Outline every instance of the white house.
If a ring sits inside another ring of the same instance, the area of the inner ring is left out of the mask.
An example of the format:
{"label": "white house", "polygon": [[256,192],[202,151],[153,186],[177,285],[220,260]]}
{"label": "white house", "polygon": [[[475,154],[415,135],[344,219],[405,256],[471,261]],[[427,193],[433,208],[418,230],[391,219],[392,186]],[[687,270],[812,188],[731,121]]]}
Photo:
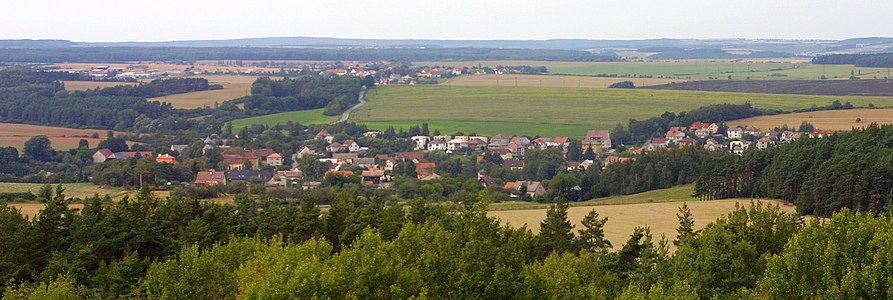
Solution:
{"label": "white house", "polygon": [[729,139],[739,139],[743,138],[744,130],[738,127],[733,127],[735,128],[732,128],[727,131],[727,135]]}
{"label": "white house", "polygon": [[415,150],[423,150],[427,149],[429,141],[430,141],[430,137],[426,136],[414,136],[411,138],[416,144]]}

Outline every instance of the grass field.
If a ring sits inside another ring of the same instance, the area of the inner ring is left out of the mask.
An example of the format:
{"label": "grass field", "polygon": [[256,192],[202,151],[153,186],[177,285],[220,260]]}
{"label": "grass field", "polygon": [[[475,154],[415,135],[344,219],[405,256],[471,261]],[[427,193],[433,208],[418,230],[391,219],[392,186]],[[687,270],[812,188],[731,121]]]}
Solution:
{"label": "grass field", "polygon": [[[728,122],[731,126],[754,126],[766,130],[785,125],[796,128],[804,121],[811,123],[817,128],[821,129],[840,130],[849,130],[864,127],[872,123],[885,124],[893,124],[893,109],[853,109],[849,110],[839,110],[821,111],[765,116],[736,120]],[[861,123],[856,123],[856,118],[861,118]]]}
{"label": "grass field", "polygon": [[[573,207],[578,206],[611,205],[630,204],[653,203],[669,202],[700,201],[698,198],[692,196],[694,192],[694,185],[690,184],[666,189],[662,189],[629,195],[621,195],[594,199],[586,201],[574,202],[568,204]],[[490,210],[494,211],[513,210],[546,209],[550,204],[520,201],[511,202],[495,203],[490,205]]]}
{"label": "grass field", "polygon": [[462,76],[440,83],[441,85],[462,86],[509,86],[532,87],[559,87],[582,88],[606,88],[614,83],[624,81],[633,81],[636,87],[667,84],[685,80],[669,79],[647,78],[617,78],[585,76],[545,75],[520,75],[510,74],[508,75],[470,75]]}
{"label": "grass field", "polygon": [[187,109],[203,107],[212,107],[216,104],[220,104],[226,101],[249,95],[251,86],[258,77],[252,76],[224,75],[209,75],[197,77],[207,78],[210,84],[221,84],[224,89],[202,91],[172,95],[147,99],[153,101],[167,102],[172,104],[174,108],[180,108]]}
{"label": "grass field", "polygon": [[242,128],[250,126],[254,124],[262,124],[268,126],[272,126],[278,124],[285,124],[290,121],[305,125],[316,124],[329,124],[338,120],[340,116],[329,116],[323,115],[324,109],[316,109],[314,110],[308,110],[287,112],[247,118],[234,120],[232,121],[234,132],[236,132]]}
{"label": "grass field", "polygon": [[[581,219],[593,209],[602,217],[609,217],[604,229],[606,237],[616,249],[622,246],[636,227],[648,226],[653,234],[655,242],[659,241],[662,234],[671,242],[675,238],[678,221],[676,214],[683,202],[659,202],[655,203],[625,204],[589,206],[576,206],[568,208],[568,219],[575,225],[574,231],[582,229]],[[735,209],[736,203],[746,206],[750,205],[751,199],[733,199],[729,200],[693,201],[686,202],[692,212],[696,230],[702,228],[707,224]],[[498,218],[507,224],[514,227],[526,226],[534,232],[538,232],[541,221],[545,218],[546,208],[538,209],[491,211],[487,215]],[[775,200],[753,200],[772,205],[778,205],[785,211],[793,213],[794,207]]]}
{"label": "grass field", "polygon": [[117,86],[120,85],[135,85],[138,83],[132,82],[111,82],[89,81],[64,81],[65,90],[70,91],[80,91]]}
{"label": "grass field", "polygon": [[[0,146],[5,147],[14,147],[22,149],[25,142],[34,136],[39,135],[44,135],[48,136],[54,149],[59,150],[64,150],[77,148],[78,144],[81,139],[87,139],[91,147],[95,147],[101,141],[106,137],[106,130],[88,129],[76,129],[22,124],[4,123],[0,123]],[[97,132],[101,137],[97,139],[88,137]],[[116,135],[121,133],[117,131]]]}
{"label": "grass field", "polygon": [[[129,192],[121,188],[98,186],[91,183],[72,183],[68,184],[62,184],[63,188],[65,188],[64,194],[68,197],[82,198],[91,197],[98,193],[102,197],[107,194],[114,198],[119,198],[130,193]],[[0,184],[0,193],[19,192],[28,192],[37,193],[44,184],[24,183],[10,183],[4,182]],[[56,184],[52,184],[53,190],[55,191]]]}
{"label": "grass field", "polygon": [[[887,68],[859,68],[852,65],[815,65],[803,60],[781,59],[761,59],[759,60],[690,60],[635,62],[566,62],[544,61],[442,61],[438,62],[426,61],[415,62],[414,64],[432,66],[437,65],[457,67],[512,65],[546,66],[551,74],[593,75],[602,74],[633,75],[645,75],[657,77],[698,80],[713,78],[727,79],[730,74],[735,79],[774,80],[797,79],[817,79],[824,74],[828,79],[849,79],[851,70],[858,73],[861,69],[862,78],[872,78],[876,75],[879,79],[887,76]],[[773,74],[781,74],[787,76],[773,76]]]}
{"label": "grass field", "polygon": [[878,106],[893,105],[893,97],[853,97],[763,94],[623,89],[554,88],[526,87],[451,87],[439,85],[419,85],[415,86],[384,86],[373,89],[367,95],[368,103],[355,111],[351,116],[352,121],[365,124],[374,129],[383,129],[389,126],[405,128],[411,125],[427,122],[432,130],[438,129],[446,133],[460,132],[484,134],[518,134],[552,136],[563,135],[574,137],[583,136],[588,129],[611,129],[618,123],[626,124],[629,118],[645,119],[659,115],[666,111],[680,112],[716,103],[743,103],[750,100],[756,107],[787,110],[828,105],[835,100],[849,101],[858,107],[873,103]]}

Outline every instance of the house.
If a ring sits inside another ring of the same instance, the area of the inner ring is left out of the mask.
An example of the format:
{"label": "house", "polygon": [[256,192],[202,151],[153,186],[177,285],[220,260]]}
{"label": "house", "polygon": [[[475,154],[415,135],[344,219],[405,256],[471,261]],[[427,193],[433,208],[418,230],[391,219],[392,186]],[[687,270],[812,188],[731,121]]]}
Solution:
{"label": "house", "polygon": [[107,160],[118,159],[127,159],[137,157],[154,157],[154,153],[153,152],[145,151],[130,151],[126,152],[118,152],[114,153],[107,158]]}
{"label": "house", "polygon": [[490,150],[491,154],[496,154],[500,156],[503,160],[506,160],[514,158],[513,154],[507,149],[500,149],[496,150]]}
{"label": "house", "polygon": [[536,139],[535,139],[531,142],[530,149],[546,149],[548,148],[550,143],[551,143],[551,138],[541,137]]}
{"label": "house", "polygon": [[272,173],[268,171],[258,170],[234,170],[229,172],[227,177],[228,181],[235,183],[236,182],[248,182],[256,178],[262,183],[266,183],[270,181],[273,177]]}
{"label": "house", "polygon": [[763,136],[763,137],[757,140],[755,146],[756,148],[761,150],[766,149],[775,145],[775,141],[770,138],[767,136]]}
{"label": "house", "polygon": [[168,163],[175,164],[177,163],[177,159],[169,154],[159,154],[154,160],[158,163]]}
{"label": "house", "polygon": [[660,149],[664,149],[668,147],[669,147],[670,141],[669,139],[665,138],[654,138],[648,143],[647,143],[643,146],[643,150],[648,151],[654,151]]}
{"label": "house", "polygon": [[430,142],[430,137],[426,136],[414,136],[410,138],[415,142],[416,146],[415,145],[415,150],[426,150],[428,146],[429,140]]}
{"label": "house", "polygon": [[523,169],[525,164],[526,163],[522,160],[516,159],[508,159],[503,162],[503,167],[508,168],[514,170]]}
{"label": "house", "polygon": [[564,151],[566,151],[570,143],[570,138],[568,137],[556,137],[552,139],[551,143],[548,143],[548,147],[551,148],[560,148]]}
{"label": "house", "polygon": [[688,128],[689,131],[696,131],[700,129],[708,129],[710,125],[706,123],[702,122],[693,122]]}
{"label": "house", "polygon": [[384,159],[384,168],[382,168],[386,171],[393,171],[395,166],[396,166],[397,162],[395,158],[388,157]]}
{"label": "house", "polygon": [[579,170],[581,167],[580,168],[581,162],[579,161],[568,161],[567,165],[567,169],[568,171]]}
{"label": "house", "polygon": [[832,135],[836,132],[833,130],[828,130],[816,129],[812,132],[808,133],[808,135],[812,138],[821,138]]}
{"label": "house", "polygon": [[694,131],[696,136],[699,138],[705,138],[713,134],[709,129],[705,128],[701,128]]}
{"label": "house", "polygon": [[744,134],[748,134],[752,136],[760,137],[764,135],[765,135],[760,129],[753,126],[748,126],[743,129],[744,130]]}
{"label": "house", "polygon": [[511,137],[502,135],[501,134],[492,137],[489,142],[492,144],[508,145],[511,141]]}
{"label": "house", "polygon": [[267,156],[266,157],[266,163],[271,166],[277,167],[283,165],[283,156],[277,153],[273,153]]}
{"label": "house", "polygon": [[697,145],[697,141],[691,138],[685,138],[682,139],[675,142],[675,144],[677,148],[698,146]]}
{"label": "house", "polygon": [[[545,194],[546,190],[542,183],[537,181],[517,181],[515,182],[508,182],[504,187],[505,189],[516,192],[520,192],[522,186],[526,187],[526,194],[531,197],[539,196]],[[513,192],[513,197],[517,197],[514,194]]]}
{"label": "house", "polygon": [[707,128],[713,134],[715,134],[719,132],[720,131],[720,127],[719,125],[715,123],[711,123]]}
{"label": "house", "polygon": [[209,169],[208,171],[197,172],[195,181],[194,182],[195,185],[209,186],[218,185],[226,185],[227,181],[224,172],[220,171],[217,171],[213,169]]}
{"label": "house", "polygon": [[356,153],[334,153],[333,152],[332,157],[335,161],[336,164],[353,164],[355,160],[359,159],[358,158],[358,154]]}
{"label": "house", "polygon": [[436,164],[437,163],[417,163],[415,167],[416,167],[416,173],[420,179],[429,178],[437,172],[435,172]]}
{"label": "house", "polygon": [[665,135],[666,138],[674,142],[679,141],[685,138],[686,134],[682,131],[669,130]]}
{"label": "house", "polygon": [[673,131],[684,132],[688,131],[688,128],[684,126],[673,126],[669,128],[669,131]]}
{"label": "house", "polygon": [[606,167],[611,164],[627,162],[626,161],[634,160],[634,158],[623,157],[613,156],[613,155],[605,158],[604,165]]}
{"label": "house", "polygon": [[397,161],[412,161],[417,164],[424,160],[425,154],[426,153],[420,152],[397,152],[395,156]]}
{"label": "house", "polygon": [[382,182],[390,181],[390,177],[386,175],[384,171],[380,170],[365,170],[367,171],[362,171],[361,175],[363,178],[363,184],[378,184]]}
{"label": "house", "polygon": [[356,174],[352,171],[346,170],[340,170],[336,171],[329,171],[325,172],[324,177],[327,177],[331,175],[335,175],[348,176],[354,175]]}
{"label": "house", "polygon": [[174,152],[180,153],[186,148],[189,146],[187,145],[171,145],[170,148],[171,151],[176,151]]}
{"label": "house", "polygon": [[360,167],[367,168],[372,168],[376,166],[374,158],[357,158],[353,160],[352,164]]}
{"label": "house", "polygon": [[712,139],[708,139],[705,143],[704,148],[709,151],[716,151],[724,148],[724,146],[716,141],[715,139],[711,138]]}
{"label": "house", "polygon": [[110,158],[113,154],[109,149],[100,149],[93,154],[92,159],[94,163],[103,163]]}
{"label": "house", "polygon": [[590,147],[596,152],[600,152],[605,151],[611,148],[611,143],[610,132],[607,130],[588,130],[586,137],[581,143],[584,151]]}
{"label": "house", "polygon": [[293,185],[297,183],[301,180],[303,174],[301,170],[297,169],[294,169],[289,171],[278,171],[274,173],[272,178],[268,181],[267,185],[286,187]]}
{"label": "house", "polygon": [[447,142],[447,150],[452,152],[453,151],[457,151],[463,148],[467,148],[468,141],[464,139],[455,138]]}
{"label": "house", "polygon": [[735,127],[730,129],[727,131],[727,137],[730,139],[739,139],[743,138],[744,132],[744,130],[739,127]]}
{"label": "house", "polygon": [[527,146],[521,144],[511,143],[505,148],[515,157],[523,157],[526,153]]}
{"label": "house", "polygon": [[502,187],[496,183],[490,176],[483,175],[479,175],[478,178],[478,182],[480,182],[484,188],[487,188]]}
{"label": "house", "polygon": [[317,156],[319,155],[318,151],[318,147],[314,145],[308,145],[301,147],[296,154],[296,156],[298,159],[302,158],[306,156]]}
{"label": "house", "polygon": [[474,151],[483,150],[487,149],[488,145],[488,143],[484,140],[477,138],[470,138],[466,143],[466,147],[473,150]]}
{"label": "house", "polygon": [[445,151],[448,149],[447,146],[447,142],[443,140],[439,139],[434,139],[428,143],[427,148],[428,151]]}
{"label": "house", "polygon": [[361,150],[361,147],[355,141],[351,140],[346,140],[341,143],[349,152],[357,152]]}
{"label": "house", "polygon": [[384,133],[381,131],[369,131],[364,133],[363,134],[364,137],[377,138]]}
{"label": "house", "polygon": [[346,147],[340,143],[336,142],[333,142],[325,148],[329,152],[343,152],[347,150],[347,147]]}
{"label": "house", "polygon": [[732,153],[740,155],[742,155],[744,151],[748,149],[750,147],[751,143],[752,142],[747,141],[735,140],[730,142],[729,148],[730,148]]}
{"label": "house", "polygon": [[316,134],[315,139],[320,140],[325,140],[327,144],[328,143],[331,143],[334,136],[330,134],[327,130],[324,129],[322,130]]}
{"label": "house", "polygon": [[788,143],[794,141],[799,140],[801,136],[801,133],[799,133],[791,131],[785,131],[780,134],[779,141],[782,143]]}

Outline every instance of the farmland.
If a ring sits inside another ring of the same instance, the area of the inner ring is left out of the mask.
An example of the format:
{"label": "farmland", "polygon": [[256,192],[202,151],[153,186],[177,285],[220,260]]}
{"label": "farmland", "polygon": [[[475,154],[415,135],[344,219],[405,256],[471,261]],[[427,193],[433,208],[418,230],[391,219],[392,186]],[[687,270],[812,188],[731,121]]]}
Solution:
{"label": "farmland", "polygon": [[420,86],[385,86],[372,89],[367,96],[368,104],[357,109],[351,117],[351,121],[365,124],[375,129],[383,129],[389,126],[401,127],[428,122],[431,128],[450,133],[459,131],[489,134],[563,135],[578,137],[584,134],[586,129],[611,129],[618,123],[626,124],[629,118],[644,119],[659,115],[666,111],[680,112],[716,103],[743,103],[750,100],[756,107],[787,110],[828,105],[835,100],[850,101],[856,106],[864,107],[871,103],[880,106],[893,105],[893,97],[845,97],[680,91],[625,89],[548,88],[532,87],[468,87]]}
{"label": "farmland", "polygon": [[171,95],[155,98],[147,99],[150,101],[157,101],[171,103],[174,108],[180,108],[187,109],[203,107],[212,107],[217,104],[230,100],[249,95],[251,86],[257,77],[253,76],[220,75],[199,76],[208,79],[210,84],[219,84],[223,86],[223,89],[202,91]]}
{"label": "farmland", "polygon": [[117,86],[120,85],[135,85],[138,83],[132,82],[113,82],[91,81],[64,81],[65,90],[70,91],[80,91]]}
{"label": "farmland", "polygon": [[[755,126],[765,130],[786,125],[790,127],[797,127],[804,121],[813,124],[816,128],[832,130],[850,130],[855,127],[863,127],[872,123],[885,124],[893,124],[893,109],[851,109],[849,110],[833,110],[809,112],[764,116],[737,120],[728,122],[732,126]],[[861,122],[857,123],[855,118],[861,118]]]}
{"label": "farmland", "polygon": [[253,124],[260,124],[268,126],[273,126],[277,124],[285,125],[289,121],[305,125],[316,124],[329,124],[339,119],[339,116],[327,116],[322,114],[325,109],[315,109],[313,110],[309,110],[286,112],[248,118],[239,119],[232,121],[234,131],[238,131],[242,128],[251,126]]}
{"label": "farmland", "polygon": [[[660,202],[654,203],[608,205],[590,206],[576,206],[568,208],[568,218],[575,226],[575,231],[582,228],[581,219],[593,209],[602,217],[609,217],[605,227],[605,236],[613,245],[616,250],[625,242],[636,227],[649,226],[656,241],[660,239],[662,235],[671,240],[675,239],[678,222],[676,214],[683,202]],[[733,199],[730,200],[692,201],[686,203],[692,212],[696,230],[702,228],[708,223],[714,221],[719,217],[735,209],[736,205],[750,205],[750,199]],[[546,208],[541,209],[490,211],[488,214],[501,220],[507,224],[514,227],[526,226],[534,232],[538,232],[540,222],[545,218]],[[755,200],[771,205],[778,205],[785,211],[793,213],[794,207],[775,200]]]}
{"label": "farmland", "polygon": [[531,87],[561,87],[584,88],[606,88],[614,83],[624,81],[633,81],[636,87],[668,84],[680,81],[675,79],[643,78],[624,78],[581,76],[545,75],[537,75],[510,74],[506,75],[468,75],[455,78],[440,84],[454,86],[508,86]]}
{"label": "farmland", "polygon": [[882,79],[870,80],[794,80],[772,81],[740,80],[715,80],[682,82],[660,85],[653,85],[646,88],[653,89],[680,90],[757,93],[818,95],[857,96],[893,96],[893,83]]}
{"label": "farmland", "polygon": [[[23,148],[25,142],[34,136],[39,135],[47,135],[56,151],[77,148],[80,140],[85,139],[94,147],[105,138],[107,131],[103,130],[87,129],[76,129],[22,124],[4,123],[0,123],[0,146],[9,147]],[[88,138],[95,133],[99,133],[100,138]]]}
{"label": "farmland", "polygon": [[759,60],[685,60],[663,61],[629,62],[567,62],[545,61],[420,61],[413,64],[424,66],[432,66],[436,65],[457,67],[482,65],[491,67],[517,65],[546,66],[551,74],[589,75],[607,74],[625,77],[631,77],[650,76],[658,78],[701,80],[712,78],[726,79],[731,75],[733,79],[774,80],[813,80],[818,79],[824,74],[827,79],[846,79],[850,77],[850,72],[861,72],[861,77],[866,79],[877,78],[884,78],[887,74],[887,68],[859,68],[852,65],[817,65],[809,63],[808,60],[790,59],[761,59]]}
{"label": "farmland", "polygon": [[[114,198],[118,198],[128,194],[128,192],[121,188],[98,186],[91,183],[67,183],[62,185],[65,189],[64,193],[67,197],[82,198],[91,197],[98,193],[102,197],[107,194]],[[8,193],[31,192],[36,194],[44,184],[28,183],[12,183],[4,182],[0,184],[0,193]],[[54,191],[56,186],[54,183],[52,186]]]}

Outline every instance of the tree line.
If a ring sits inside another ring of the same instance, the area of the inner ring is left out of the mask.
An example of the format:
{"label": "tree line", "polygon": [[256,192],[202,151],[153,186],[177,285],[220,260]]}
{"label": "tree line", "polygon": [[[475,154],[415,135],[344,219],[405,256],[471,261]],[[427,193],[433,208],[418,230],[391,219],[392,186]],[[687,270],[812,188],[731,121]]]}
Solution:
{"label": "tree line", "polygon": [[[757,203],[740,206],[698,230],[686,205],[679,208],[676,235],[655,237],[647,227],[636,228],[625,242],[614,245],[605,238],[604,226],[612,221],[591,209],[577,229],[567,217],[568,205],[562,201],[549,207],[536,235],[528,227],[509,228],[487,214],[486,191],[462,204],[444,205],[418,199],[402,204],[370,194],[331,189],[308,191],[292,199],[236,197],[234,204],[215,204],[174,197],[158,200],[145,188],[136,197],[114,202],[107,198],[90,197],[81,211],[72,210],[62,188],[57,188],[46,208],[30,221],[10,207],[0,207],[0,283],[4,284],[3,299],[77,298],[110,299],[122,297],[148,299],[316,298],[411,299],[427,298],[626,299],[888,298],[893,295],[882,285],[860,283],[883,282],[891,277],[888,241],[893,221],[887,212],[878,216],[842,211],[828,221],[805,224],[800,217],[783,212],[778,207]],[[329,209],[322,212],[316,203],[329,203]]]}
{"label": "tree line", "polygon": [[838,54],[824,55],[813,58],[812,63],[817,64],[839,64],[854,65],[858,67],[869,67],[888,68],[893,67],[893,53],[879,53],[877,54]]}

